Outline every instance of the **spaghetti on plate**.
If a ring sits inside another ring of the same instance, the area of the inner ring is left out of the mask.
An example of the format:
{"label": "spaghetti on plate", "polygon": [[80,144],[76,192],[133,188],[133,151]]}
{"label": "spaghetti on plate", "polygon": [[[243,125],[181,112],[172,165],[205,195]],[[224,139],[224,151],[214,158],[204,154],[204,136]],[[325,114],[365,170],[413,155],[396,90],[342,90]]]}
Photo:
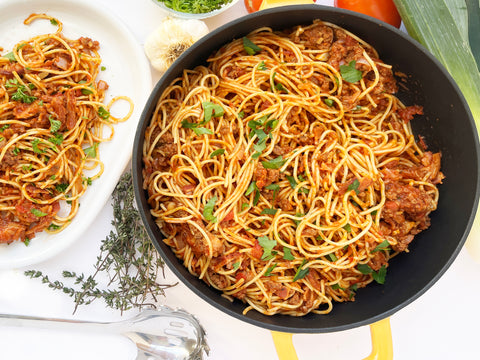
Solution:
{"label": "spaghetti on plate", "polygon": [[[4,54],[0,57],[0,243],[10,243],[16,240],[29,241],[39,231],[60,232],[75,216],[79,207],[79,199],[90,184],[103,173],[103,165],[99,157],[99,144],[112,138],[114,133],[113,124],[128,119],[133,109],[131,99],[116,96],[109,104],[102,103],[109,84],[96,78],[102,69],[98,42],[85,37],[73,41],[62,34],[62,22],[45,14],[32,14],[23,22],[27,25],[37,19],[47,19],[58,29],[55,33],[36,36],[16,44],[11,52]],[[110,114],[110,106],[120,98],[130,102],[130,111],[124,118],[118,119]]]}
{"label": "spaghetti on plate", "polygon": [[429,152],[422,138],[415,140],[409,122],[424,111],[420,105],[406,106],[393,95],[398,88],[390,65],[383,63],[374,48],[351,33],[332,24],[316,21],[311,25],[282,32],[261,28],[224,46],[208,59],[208,65],[185,71],[161,95],[146,133],[143,152],[144,168],[144,186],[148,192],[151,211],[168,244],[192,274],[196,275],[231,299],[237,298],[247,303],[246,312],[253,309],[268,315],[280,313],[298,316],[311,312],[325,314],[331,311],[333,302],[353,301],[357,289],[373,281],[384,283],[389,259],[398,252],[405,251],[415,235],[430,226],[429,213],[436,208],[438,199],[437,185],[444,179],[440,169],[441,154]]}

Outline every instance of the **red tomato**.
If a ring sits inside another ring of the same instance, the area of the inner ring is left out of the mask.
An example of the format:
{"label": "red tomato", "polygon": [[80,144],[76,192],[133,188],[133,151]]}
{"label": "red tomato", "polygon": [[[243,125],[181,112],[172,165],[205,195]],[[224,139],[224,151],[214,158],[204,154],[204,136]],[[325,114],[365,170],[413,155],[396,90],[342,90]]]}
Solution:
{"label": "red tomato", "polygon": [[334,5],[338,7],[362,13],[371,16],[388,23],[396,27],[400,27],[401,22],[401,18],[397,10],[393,0],[335,0]]}
{"label": "red tomato", "polygon": [[254,12],[259,10],[261,3],[262,5],[263,0],[244,0],[244,3],[247,10],[250,13]]}

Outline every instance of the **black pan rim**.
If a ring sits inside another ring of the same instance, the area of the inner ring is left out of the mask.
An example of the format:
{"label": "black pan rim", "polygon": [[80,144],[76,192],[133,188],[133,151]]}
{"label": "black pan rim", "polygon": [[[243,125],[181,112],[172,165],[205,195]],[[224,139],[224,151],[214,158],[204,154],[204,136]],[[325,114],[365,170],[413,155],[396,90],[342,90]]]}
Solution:
{"label": "black pan rim", "polygon": [[[238,313],[212,299],[198,289],[177,269],[178,263],[174,263],[167,257],[163,257],[164,261],[176,276],[191,290],[197,295],[211,305],[233,317],[256,326],[276,331],[296,333],[322,333],[340,331],[370,324],[390,316],[417,299],[433,286],[452,264],[463,246],[469,233],[475,217],[475,210],[469,214],[467,225],[458,244],[448,260],[440,270],[421,290],[406,300],[388,310],[366,319],[339,326],[324,327],[294,327],[265,323]],[[368,16],[341,9],[317,5],[294,5],[260,11],[234,20],[212,31],[192,46],[180,57],[178,61],[195,53],[196,49],[216,35],[249,19],[288,13],[290,11],[314,11],[318,13],[325,12],[355,16],[374,23],[381,27],[387,28],[406,40],[422,52],[424,56],[434,63],[450,84],[460,96],[460,100],[468,115],[469,124],[473,131],[475,139],[475,155],[478,161],[480,147],[473,117],[462,94],[454,80],[440,62],[416,41],[394,27]],[[143,135],[151,114],[160,95],[160,90],[165,84],[161,80],[167,78],[173,73],[179,73],[174,63],[156,84],[146,104],[136,131],[132,161],[132,168],[135,193],[138,208],[142,210],[140,213],[149,235],[158,251],[162,254],[162,250],[156,240],[154,232],[148,225],[149,208],[145,200],[145,193],[142,186],[143,181],[142,172],[142,160],[141,149],[143,145]],[[476,176],[475,198],[473,208],[477,208],[479,202],[480,186],[480,168],[477,167]]]}

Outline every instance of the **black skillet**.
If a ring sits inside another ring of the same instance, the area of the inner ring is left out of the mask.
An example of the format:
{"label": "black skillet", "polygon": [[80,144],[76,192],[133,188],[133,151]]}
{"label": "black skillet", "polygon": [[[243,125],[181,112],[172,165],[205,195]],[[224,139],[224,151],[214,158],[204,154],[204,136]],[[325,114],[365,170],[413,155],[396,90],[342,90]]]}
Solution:
{"label": "black skillet", "polygon": [[[368,17],[343,10],[315,5],[297,5],[270,9],[248,15],[231,22],[215,30],[196,43],[181,56],[162,77],[155,87],[144,110],[136,133],[132,163],[136,200],[146,228],[158,251],[171,269],[185,285],[210,304],[230,315],[254,325],[277,331],[293,333],[317,333],[338,331],[372,323],[391,315],[420,296],[435,283],[451,264],[463,245],[472,223],[477,206],[479,191],[479,145],[473,119],[457,86],[439,62],[417,43],[397,29]],[[394,66],[394,71],[400,71],[408,75],[407,83],[408,91],[401,89],[398,96],[408,104],[419,104],[424,106],[425,115],[413,121],[415,133],[423,135],[431,151],[442,151],[442,171],[447,176],[440,188],[440,199],[438,209],[431,215],[431,227],[417,236],[410,246],[410,253],[401,254],[390,261],[385,285],[372,284],[358,291],[355,302],[335,304],[331,313],[327,315],[310,314],[302,317],[294,317],[281,315],[267,316],[254,311],[242,315],[245,305],[239,301],[230,302],[222,297],[220,293],[190,274],[169,248],[162,241],[162,235],[150,214],[145,192],[142,187],[142,151],[145,131],[160,95],[173,79],[180,75],[183,69],[190,69],[204,62],[210,54],[232,40],[243,36],[255,29],[266,26],[279,30],[302,24],[310,24],[315,18],[336,24],[352,32],[375,47],[383,61]]]}

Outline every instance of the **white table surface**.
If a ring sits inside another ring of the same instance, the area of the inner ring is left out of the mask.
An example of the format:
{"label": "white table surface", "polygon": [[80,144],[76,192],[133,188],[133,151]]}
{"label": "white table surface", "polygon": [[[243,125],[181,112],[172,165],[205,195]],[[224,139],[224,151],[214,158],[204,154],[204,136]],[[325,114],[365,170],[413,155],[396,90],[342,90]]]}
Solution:
{"label": "white table surface", "polygon": [[[399,360],[426,359],[471,359],[480,358],[476,325],[480,323],[479,301],[480,297],[480,264],[474,262],[464,248],[453,264],[441,279],[420,298],[391,317],[394,351],[394,358]],[[101,240],[110,232],[112,213],[111,205],[107,204],[80,241],[59,255],[45,262],[25,268],[0,271],[0,313],[107,321],[121,319],[120,313],[105,307],[101,301],[80,308],[72,315],[74,305],[71,298],[23,275],[25,269],[38,269],[51,277],[61,279],[61,270],[73,270],[90,274],[93,269]],[[0,327],[0,360],[84,359],[95,360],[106,359],[124,360],[135,359],[136,349],[128,340],[118,336],[85,334],[78,332],[63,333],[58,331],[8,327]],[[183,308],[197,316],[206,330],[211,351],[209,360],[273,360],[278,359],[269,331],[242,322],[224,314],[201,299],[181,283],[166,291],[166,297],[160,299],[160,304]],[[324,359],[333,360],[362,359],[370,353],[370,329],[366,326],[347,331],[325,334],[298,334],[293,337],[299,360],[313,360]],[[140,44],[157,26],[164,13],[149,0],[95,0],[105,6],[128,26]],[[211,30],[230,20],[247,13],[241,0],[223,14],[205,21]],[[167,268],[164,283],[173,283],[178,280]],[[160,73],[153,71],[153,84],[159,79]],[[324,0],[316,2],[330,6],[334,1]],[[131,312],[122,316],[131,316]]]}

